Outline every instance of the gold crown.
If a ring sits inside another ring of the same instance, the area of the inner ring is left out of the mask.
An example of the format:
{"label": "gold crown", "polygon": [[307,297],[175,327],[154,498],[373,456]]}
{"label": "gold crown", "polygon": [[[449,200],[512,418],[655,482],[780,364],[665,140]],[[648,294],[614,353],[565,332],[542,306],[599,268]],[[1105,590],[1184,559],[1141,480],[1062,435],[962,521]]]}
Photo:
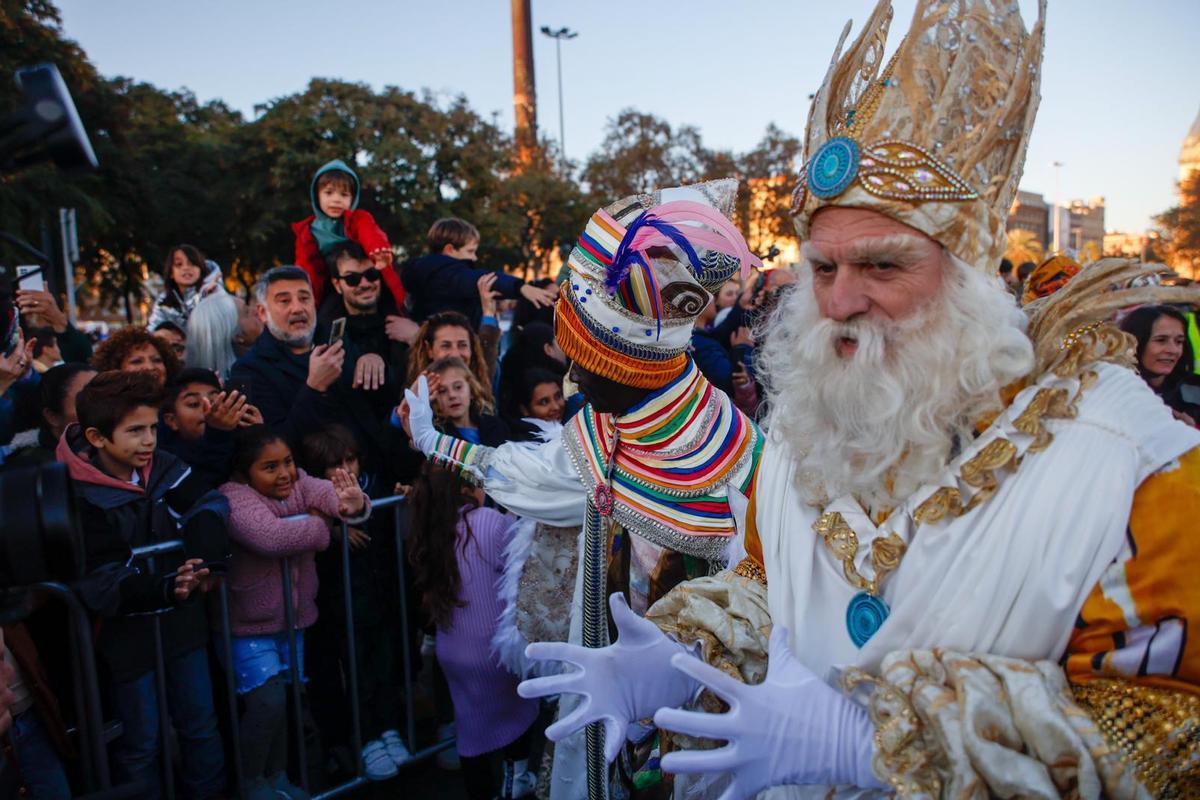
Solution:
{"label": "gold crown", "polygon": [[881,0],[853,45],[841,55],[851,24],[843,30],[826,77],[811,106],[805,144],[805,164],[791,206],[799,236],[806,239],[813,214],[827,206],[861,207],[881,212],[929,235],[971,266],[995,273],[1006,246],[1005,223],[1020,180],[1028,139],[1036,113],[1044,35],[1045,0],[1039,0],[1039,18],[1027,34],[1015,0],[918,0],[911,28],[888,63],[883,65],[883,54],[893,13],[889,0]]}

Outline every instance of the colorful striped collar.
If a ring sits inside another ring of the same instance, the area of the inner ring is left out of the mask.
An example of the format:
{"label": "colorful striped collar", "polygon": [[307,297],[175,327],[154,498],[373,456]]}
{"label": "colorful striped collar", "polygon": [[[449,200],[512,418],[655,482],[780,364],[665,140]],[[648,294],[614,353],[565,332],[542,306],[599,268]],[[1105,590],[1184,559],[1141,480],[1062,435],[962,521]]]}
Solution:
{"label": "colorful striped collar", "polygon": [[[762,448],[762,436],[753,423],[733,405],[729,397],[710,384],[690,359],[682,375],[616,420],[617,443],[611,488],[614,500],[614,518],[629,530],[672,549],[711,560],[718,557],[736,528],[727,497],[729,483],[743,493],[748,493]],[[590,495],[606,477],[613,444],[614,416],[600,413],[588,405],[570,422],[564,432],[566,448]]]}

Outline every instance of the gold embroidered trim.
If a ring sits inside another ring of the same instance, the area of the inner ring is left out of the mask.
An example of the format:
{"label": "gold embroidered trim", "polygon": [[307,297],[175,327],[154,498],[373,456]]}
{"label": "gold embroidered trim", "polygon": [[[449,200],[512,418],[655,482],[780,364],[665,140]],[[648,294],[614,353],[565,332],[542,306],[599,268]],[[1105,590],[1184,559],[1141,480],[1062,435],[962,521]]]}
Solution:
{"label": "gold embroidered trim", "polygon": [[871,686],[871,692],[868,704],[868,713],[874,727],[875,754],[871,765],[878,778],[890,784],[900,798],[937,798],[941,796],[942,780],[934,765],[937,750],[928,746],[922,735],[923,724],[908,697],[898,688],[859,669],[850,669],[843,675],[842,682],[847,693],[852,693],[865,683]]}
{"label": "gold embroidered trim", "polygon": [[958,488],[946,487],[941,487],[914,511],[914,521],[918,524],[932,524],[940,521],[947,516],[959,516],[963,511],[961,493]]}
{"label": "gold embroidered trim", "polygon": [[[1099,376],[1087,366],[1100,361],[1127,366],[1128,335],[1107,321],[1081,326],[1065,337],[1060,348],[1060,356],[1049,370],[1058,378],[1079,380],[1079,389],[1072,398],[1066,388],[1041,388],[1012,424],[1017,431],[1035,438],[1025,452],[1036,453],[1048,448],[1054,436],[1045,426],[1046,419],[1070,419],[1077,415],[1077,404],[1083,393],[1093,385]],[[992,441],[959,469],[962,481],[977,490],[964,505],[958,488],[942,487],[918,506],[912,515],[917,524],[936,523],[946,518],[959,516],[987,501],[999,488],[998,472],[1003,469],[1016,470],[1021,462],[1016,445],[1002,438]]]}
{"label": "gold embroidered trim", "polygon": [[1128,681],[1101,679],[1071,686],[1076,703],[1088,711],[1109,744],[1122,752],[1127,760],[1134,765],[1139,779],[1152,796],[1161,800],[1200,797],[1200,696],[1183,692],[1137,684]]}
{"label": "gold embroidered trim", "polygon": [[891,199],[914,201],[961,201],[978,199],[978,193],[950,167],[926,149],[905,141],[890,139],[871,144],[865,148],[859,162],[860,168],[856,179],[859,186],[875,196]]}
{"label": "gold embroidered trim", "polygon": [[767,578],[764,568],[750,557],[747,557],[742,559],[734,569],[734,573],[742,577],[756,581],[764,586],[767,585]]}
{"label": "gold embroidered trim", "polygon": [[856,588],[878,596],[880,584],[899,564],[906,550],[906,543],[894,532],[888,536],[876,538],[871,544],[871,561],[875,576],[871,579],[864,578],[858,571],[854,563],[859,549],[858,537],[839,512],[827,512],[819,517],[812,525],[814,532],[821,536],[833,555],[842,562],[844,575],[849,583]]}

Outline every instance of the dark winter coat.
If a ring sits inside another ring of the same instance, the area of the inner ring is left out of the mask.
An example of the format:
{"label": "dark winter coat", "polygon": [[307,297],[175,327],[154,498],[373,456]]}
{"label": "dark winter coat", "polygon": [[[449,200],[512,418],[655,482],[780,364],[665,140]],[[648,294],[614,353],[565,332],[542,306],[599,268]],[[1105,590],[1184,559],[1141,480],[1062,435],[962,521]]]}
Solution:
{"label": "dark winter coat", "polygon": [[[401,271],[401,277],[409,297],[412,318],[419,323],[440,311],[456,311],[466,316],[474,328],[478,329],[482,315],[477,283],[481,277],[494,271],[477,266],[476,262],[454,258],[444,254],[430,254],[413,260],[404,265]],[[505,299],[516,299],[525,282],[514,276],[501,272],[495,272],[497,277],[492,289]]]}
{"label": "dark winter coat", "polygon": [[[146,612],[160,612],[166,660],[205,645],[207,627],[204,608],[195,595],[181,604],[173,597],[175,569],[187,558],[199,558],[209,562],[225,562],[229,554],[225,527],[229,505],[219,493],[206,490],[187,465],[168,453],[157,451],[150,465],[139,476],[138,485],[115,478],[100,470],[92,461],[92,451],[77,423],[69,427],[58,445],[57,459],[67,465],[77,500],[77,514],[85,545],[85,575],[74,587],[87,608],[103,617],[95,650],[118,683],[131,680],[154,668],[153,616]],[[131,549],[174,539],[183,540],[183,551],[158,557],[152,569],[148,560],[131,560]]]}
{"label": "dark winter coat", "polygon": [[319,430],[330,423],[340,423],[351,429],[371,464],[384,464],[379,444],[384,440],[382,421],[364,392],[352,388],[355,365],[360,354],[351,341],[346,343],[346,354],[341,378],[324,392],[319,392],[307,385],[309,353],[295,354],[268,331],[264,330],[251,349],[231,367],[230,384],[245,391],[263,416],[265,424],[278,431],[296,446],[307,433]]}

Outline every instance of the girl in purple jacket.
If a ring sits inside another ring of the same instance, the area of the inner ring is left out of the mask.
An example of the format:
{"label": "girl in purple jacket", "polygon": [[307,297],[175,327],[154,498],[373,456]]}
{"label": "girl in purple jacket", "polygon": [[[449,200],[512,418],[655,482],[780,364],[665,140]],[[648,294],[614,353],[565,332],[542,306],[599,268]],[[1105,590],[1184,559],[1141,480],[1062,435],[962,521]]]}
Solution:
{"label": "girl in purple jacket", "polygon": [[489,800],[497,796],[492,773],[492,760],[502,760],[503,782],[498,796],[503,800],[514,800],[534,792],[537,771],[529,769],[532,729],[539,712],[538,701],[519,697],[515,689],[520,679],[501,664],[491,645],[503,607],[496,584],[503,574],[503,553],[511,537],[515,519],[482,505],[483,491],[466,486],[459,475],[426,462],[410,493],[409,559],[413,569],[414,588],[421,594],[423,610],[437,626],[436,655],[448,683],[455,714],[458,754],[469,800]]}
{"label": "girl in purple jacket", "polygon": [[[239,438],[233,457],[233,479],[219,488],[230,504],[229,537],[234,550],[229,569],[230,617],[236,692],[243,697],[244,709],[241,719],[242,765],[249,800],[281,797],[306,798],[307,794],[287,781],[286,688],[292,655],[303,668],[303,629],[315,623],[317,582],[314,553],[329,546],[328,520],[340,519],[359,524],[369,516],[370,506],[355,477],[339,468],[330,481],[311,477],[296,467],[290,448],[280,435],[261,426],[246,430]],[[297,654],[290,653],[284,603],[291,603],[296,631]],[[291,599],[283,596],[282,572],[286,557],[291,581]]]}

